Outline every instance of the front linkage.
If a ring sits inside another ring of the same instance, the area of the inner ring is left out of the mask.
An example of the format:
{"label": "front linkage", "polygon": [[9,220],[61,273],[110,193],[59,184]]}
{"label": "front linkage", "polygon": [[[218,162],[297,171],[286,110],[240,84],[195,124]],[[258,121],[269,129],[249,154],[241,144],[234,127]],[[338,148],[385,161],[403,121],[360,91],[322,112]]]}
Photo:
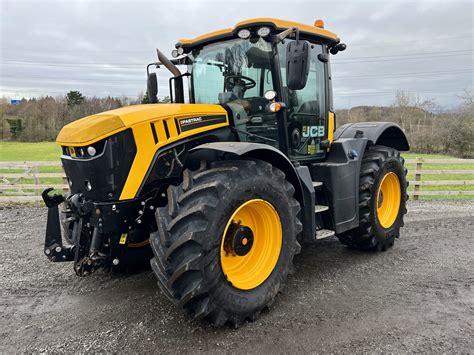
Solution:
{"label": "front linkage", "polygon": [[[48,215],[44,251],[49,260],[56,262],[74,261],[74,270],[78,276],[87,276],[99,268],[110,266],[109,258],[104,254],[99,252],[102,242],[102,234],[98,228],[91,227],[90,223],[84,222],[89,220],[90,216],[94,208],[94,204],[82,201],[81,194],[67,194],[63,196],[56,194],[52,196],[48,194],[54,189],[48,188],[42,192],[42,197],[48,209]],[[66,216],[68,229],[64,231],[67,236],[65,238],[68,243],[64,244],[61,232],[61,226],[58,206],[63,202],[67,208],[63,212]],[[68,227],[72,225],[72,229]]]}
{"label": "front linkage", "polygon": [[[81,193],[60,195],[56,194],[50,195],[52,188],[48,188],[42,192],[42,197],[48,209],[48,215],[44,251],[49,260],[56,262],[74,261],[74,270],[78,276],[86,276],[101,268],[119,268],[119,263],[124,267],[129,261],[125,262],[124,252],[134,259],[133,251],[138,251],[140,245],[147,245],[150,228],[154,228],[154,213],[158,200],[156,191],[151,192],[140,199],[110,202],[97,202],[87,201]],[[63,202],[65,207],[61,212],[58,207]],[[137,259],[143,256],[136,254]]]}

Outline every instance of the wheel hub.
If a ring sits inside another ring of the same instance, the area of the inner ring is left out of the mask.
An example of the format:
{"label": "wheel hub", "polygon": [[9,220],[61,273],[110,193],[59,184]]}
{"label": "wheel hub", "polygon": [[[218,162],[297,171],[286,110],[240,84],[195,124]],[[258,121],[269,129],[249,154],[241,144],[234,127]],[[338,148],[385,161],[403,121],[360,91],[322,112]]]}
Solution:
{"label": "wheel hub", "polygon": [[233,287],[243,290],[250,290],[256,288],[268,278],[277,264],[282,246],[283,237],[281,221],[276,209],[267,201],[260,199],[253,199],[245,202],[239,206],[229,218],[222,237],[220,252],[222,271],[228,281]]}
{"label": "wheel hub", "polygon": [[249,227],[245,226],[241,226],[240,224],[232,222],[226,234],[224,244],[224,249],[226,253],[239,256],[243,256],[247,255],[250,251],[253,245],[254,239],[253,231]]}
{"label": "wheel hub", "polygon": [[377,207],[376,211],[378,220],[380,224],[383,228],[390,228],[395,222],[399,212],[401,200],[401,185],[398,176],[393,172],[387,172],[384,176],[379,186],[377,194]]}
{"label": "wheel hub", "polygon": [[383,192],[384,191],[380,190],[378,198],[377,208],[381,208],[381,207],[383,203]]}

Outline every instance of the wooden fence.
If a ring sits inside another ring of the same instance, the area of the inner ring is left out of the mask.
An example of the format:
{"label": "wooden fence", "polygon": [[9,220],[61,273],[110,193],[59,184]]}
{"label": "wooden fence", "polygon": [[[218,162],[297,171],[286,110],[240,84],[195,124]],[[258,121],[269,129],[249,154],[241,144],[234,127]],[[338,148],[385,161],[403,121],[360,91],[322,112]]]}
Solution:
{"label": "wooden fence", "polygon": [[[41,201],[41,193],[45,188],[50,187],[60,190],[67,191],[68,187],[66,178],[63,172],[60,172],[61,162],[0,162],[0,204]],[[414,187],[409,193],[414,200],[418,200],[419,196],[428,195],[445,195],[449,196],[460,195],[474,195],[474,170],[464,169],[453,170],[449,169],[441,169],[437,170],[424,168],[423,164],[428,164],[436,166],[436,164],[474,164],[474,159],[412,159],[406,160],[406,164],[415,164],[415,169],[410,169],[409,174],[414,175],[414,180],[410,181],[410,185]],[[471,175],[471,180],[460,180],[456,179],[444,180],[432,179],[434,180],[423,179],[422,176],[441,175]],[[423,186],[458,186],[460,185],[471,185],[473,187],[463,191],[445,190],[423,190]],[[45,167],[55,167],[58,172],[42,172],[41,169]],[[47,183],[44,179],[48,179]]]}
{"label": "wooden fence", "polygon": [[[10,162],[0,162],[0,204],[6,204],[10,203],[42,201],[41,192],[48,187],[52,187],[59,190],[67,191],[68,187],[65,175],[61,170],[61,162],[52,162],[48,161],[34,162]],[[39,171],[44,167],[56,167],[57,172],[43,172]],[[50,180],[47,182],[43,181],[46,179]]]}
{"label": "wooden fence", "polygon": [[[423,169],[423,164],[428,164],[436,166],[438,164],[474,164],[474,159],[426,159],[419,158],[415,159],[409,159],[405,161],[408,164],[415,164],[415,168],[413,172],[414,176],[414,180],[409,182],[412,187],[413,185],[413,190],[409,193],[413,200],[418,200],[421,195],[474,195],[474,188],[467,190],[458,191],[448,190],[423,191],[422,186],[445,186],[474,185],[474,170],[466,169]],[[422,179],[422,175],[470,175],[471,180],[457,180],[459,179],[444,180],[432,179],[434,180]]]}

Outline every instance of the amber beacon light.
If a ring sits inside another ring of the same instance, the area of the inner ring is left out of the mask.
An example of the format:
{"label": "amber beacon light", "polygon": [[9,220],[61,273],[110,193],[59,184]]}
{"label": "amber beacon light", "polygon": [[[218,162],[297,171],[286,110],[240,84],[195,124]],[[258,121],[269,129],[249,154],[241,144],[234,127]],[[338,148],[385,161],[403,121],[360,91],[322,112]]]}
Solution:
{"label": "amber beacon light", "polygon": [[316,27],[324,29],[324,21],[321,19],[317,19],[316,21],[315,19],[314,26]]}

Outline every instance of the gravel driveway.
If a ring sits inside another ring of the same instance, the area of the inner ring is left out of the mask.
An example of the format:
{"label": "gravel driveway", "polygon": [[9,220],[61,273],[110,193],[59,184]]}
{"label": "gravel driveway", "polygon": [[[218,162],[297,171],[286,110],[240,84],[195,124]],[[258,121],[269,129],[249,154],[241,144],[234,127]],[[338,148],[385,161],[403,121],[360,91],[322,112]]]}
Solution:
{"label": "gravel driveway", "polygon": [[252,323],[247,323],[237,330],[228,328],[214,329],[205,322],[189,322],[161,294],[151,272],[130,276],[118,276],[100,271],[87,279],[74,276],[71,263],[49,263],[42,253],[46,216],[46,209],[30,208],[0,209],[0,319],[0,352],[86,352],[183,352],[198,351],[281,352],[453,352],[474,353],[474,201],[444,202],[410,202],[406,225],[394,248],[384,253],[365,253],[347,249],[334,237],[306,247],[295,259],[296,272],[288,279],[288,286],[278,298],[271,310]]}

